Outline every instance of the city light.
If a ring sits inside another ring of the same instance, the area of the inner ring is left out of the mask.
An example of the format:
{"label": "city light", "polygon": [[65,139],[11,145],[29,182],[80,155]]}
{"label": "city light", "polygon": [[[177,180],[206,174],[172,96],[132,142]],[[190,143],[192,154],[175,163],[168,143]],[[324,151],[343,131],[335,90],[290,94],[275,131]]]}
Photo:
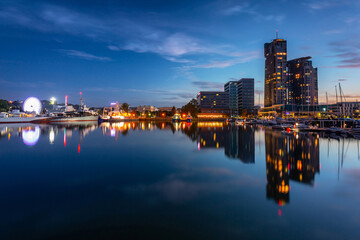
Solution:
{"label": "city light", "polygon": [[23,105],[23,108],[24,112],[28,112],[31,113],[36,112],[34,113],[39,114],[41,113],[42,105],[40,101],[40,100],[35,97],[30,97],[26,99]]}
{"label": "city light", "polygon": [[51,97],[50,100],[50,104],[53,105],[55,104],[56,100],[56,98],[55,97]]}

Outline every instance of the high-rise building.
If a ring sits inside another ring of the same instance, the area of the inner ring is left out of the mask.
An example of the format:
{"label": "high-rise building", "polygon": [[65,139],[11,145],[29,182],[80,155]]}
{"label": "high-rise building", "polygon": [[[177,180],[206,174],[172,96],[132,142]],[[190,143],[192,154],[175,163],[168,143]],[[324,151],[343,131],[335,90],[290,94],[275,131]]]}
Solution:
{"label": "high-rise building", "polygon": [[241,78],[240,80],[236,81],[231,81],[227,82],[224,86],[224,90],[229,94],[229,105],[232,114],[241,114],[245,112],[243,111],[248,111],[254,109],[254,79],[252,78]]}
{"label": "high-rise building", "polygon": [[238,98],[238,110],[239,114],[243,114],[246,110],[248,114],[248,112],[254,109],[254,79],[252,78],[241,78],[238,82],[237,88]]}
{"label": "high-rise building", "polygon": [[270,43],[264,43],[265,69],[265,86],[264,103],[265,107],[280,104],[286,104],[287,96],[287,91],[288,87],[286,70],[287,56],[287,44],[286,40],[276,38]]}
{"label": "high-rise building", "polygon": [[303,57],[301,58],[294,59],[287,62],[288,79],[289,85],[288,104],[303,105],[318,105],[318,83],[317,68],[312,67],[312,61],[310,61],[311,57]]}
{"label": "high-rise building", "polygon": [[224,86],[224,91],[228,93],[229,95],[229,107],[231,111],[231,114],[238,114],[238,81],[228,81]]}

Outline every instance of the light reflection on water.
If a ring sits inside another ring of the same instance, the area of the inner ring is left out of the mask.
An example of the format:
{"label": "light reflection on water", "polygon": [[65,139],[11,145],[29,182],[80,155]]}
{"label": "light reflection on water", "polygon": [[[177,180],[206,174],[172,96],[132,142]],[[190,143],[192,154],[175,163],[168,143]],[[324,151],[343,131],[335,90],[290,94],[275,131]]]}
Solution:
{"label": "light reflection on water", "polygon": [[[354,139],[330,139],[318,134],[308,133],[291,133],[276,131],[261,127],[245,126],[240,127],[221,122],[177,123],[124,122],[120,123],[53,125],[1,125],[0,152],[0,188],[2,192],[0,226],[5,226],[0,233],[1,238],[20,239],[30,235],[35,239],[59,237],[69,239],[87,239],[94,234],[100,238],[105,235],[114,238],[121,236],[140,238],[155,234],[163,238],[241,238],[254,239],[266,236],[271,239],[282,237],[294,239],[312,238],[325,239],[356,239],[360,232],[356,225],[360,223],[360,174],[359,141]],[[85,229],[92,229],[85,235]]]}

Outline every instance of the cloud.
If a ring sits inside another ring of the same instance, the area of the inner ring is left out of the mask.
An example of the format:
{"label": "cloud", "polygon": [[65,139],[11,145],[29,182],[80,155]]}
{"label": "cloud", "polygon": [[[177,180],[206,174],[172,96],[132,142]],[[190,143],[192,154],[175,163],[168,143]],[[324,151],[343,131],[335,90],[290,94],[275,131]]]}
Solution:
{"label": "cloud", "polygon": [[276,15],[272,14],[264,14],[259,11],[248,3],[247,2],[243,2],[242,4],[232,6],[222,10],[220,12],[222,15],[229,16],[243,13],[251,16],[255,19],[257,20],[274,21],[278,23],[282,23],[282,22],[285,18],[285,16],[280,14]]}
{"label": "cloud", "polygon": [[328,8],[334,7],[342,3],[346,3],[346,1],[332,0],[323,0],[311,1],[313,0],[306,2],[305,1],[304,5],[311,10],[322,10]]}
{"label": "cloud", "polygon": [[331,29],[333,30],[328,30],[323,32],[323,34],[328,35],[338,34],[343,33],[343,30],[339,29]]}
{"label": "cloud", "polygon": [[224,83],[217,82],[201,81],[193,81],[192,84],[201,89],[212,89],[221,90],[219,89],[223,90]]}
{"label": "cloud", "polygon": [[109,50],[116,51],[120,51],[121,49],[119,47],[111,45],[109,45],[108,48]]}
{"label": "cloud", "polygon": [[224,60],[218,61],[212,61],[205,63],[198,64],[188,65],[181,67],[187,70],[197,68],[224,68],[243,63],[249,62],[255,59],[259,59],[260,57],[260,52],[256,51],[252,51],[250,52],[246,52],[242,53],[240,52],[236,52],[231,54],[230,59],[229,58]]}
{"label": "cloud", "polygon": [[343,40],[330,42],[329,44],[331,48],[335,53],[335,55],[331,56],[337,59],[339,64],[333,67],[338,68],[360,68],[360,46],[359,42],[352,40],[354,39],[358,39],[356,38],[357,37],[349,39]]}
{"label": "cloud", "polygon": [[[172,26],[169,31],[169,26],[165,24],[168,29],[164,29],[164,25],[155,20],[141,21],[131,18],[125,13],[110,14],[100,17],[93,14],[91,15],[84,12],[75,11],[68,8],[50,4],[38,4],[28,5],[17,3],[8,2],[0,5],[0,21],[2,25],[21,26],[33,30],[49,33],[74,35],[75,36],[89,38],[97,42],[101,42],[105,44],[109,50],[116,51],[121,51],[126,50],[141,53],[152,53],[157,54],[169,61],[179,63],[192,63],[197,62],[201,55],[207,55],[209,59],[219,56],[233,58],[239,57],[240,51],[235,47],[230,45],[212,44],[206,39],[202,40],[178,30],[177,26]],[[199,68],[226,67],[237,63],[238,60],[227,60],[224,62],[212,62],[203,64],[198,66]],[[68,52],[69,55],[95,60],[104,61],[108,61],[111,59],[104,57],[98,57],[91,54],[82,54],[79,52]],[[269,20],[273,17],[267,16]]]}
{"label": "cloud", "polygon": [[108,61],[112,61],[112,59],[108,57],[102,57],[98,56],[88,53],[76,50],[69,50],[62,49],[58,50],[58,51],[65,54],[69,56],[75,57],[88,60],[102,61],[104,62]]}

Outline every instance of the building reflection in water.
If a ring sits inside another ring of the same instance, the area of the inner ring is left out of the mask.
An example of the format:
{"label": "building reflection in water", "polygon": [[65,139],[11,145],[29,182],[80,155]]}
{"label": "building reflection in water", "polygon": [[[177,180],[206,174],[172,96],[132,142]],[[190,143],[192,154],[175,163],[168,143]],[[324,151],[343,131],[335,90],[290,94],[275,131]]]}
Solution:
{"label": "building reflection in water", "polygon": [[200,122],[194,125],[194,129],[195,133],[190,131],[185,131],[185,133],[193,139],[196,139],[197,145],[199,150],[212,148],[215,149],[224,149],[224,152],[227,157],[233,159],[238,159],[244,163],[255,163],[255,132],[254,128],[250,126],[238,127],[232,124],[227,124],[223,122]]}
{"label": "building reflection in water", "polygon": [[254,127],[250,126],[244,126],[238,127],[232,126],[228,139],[230,144],[226,144],[225,149],[225,155],[229,157],[229,158],[233,158],[238,159],[244,163],[251,164],[255,164],[255,131]]}
{"label": "building reflection in water", "polygon": [[265,130],[266,167],[267,182],[266,193],[267,198],[272,199],[280,205],[286,204],[290,199],[290,189],[289,180],[293,180],[299,182],[312,185],[314,184],[315,173],[319,173],[320,169],[319,160],[319,155],[318,136],[316,135],[307,134],[304,136],[297,134],[289,134],[279,131]]}

